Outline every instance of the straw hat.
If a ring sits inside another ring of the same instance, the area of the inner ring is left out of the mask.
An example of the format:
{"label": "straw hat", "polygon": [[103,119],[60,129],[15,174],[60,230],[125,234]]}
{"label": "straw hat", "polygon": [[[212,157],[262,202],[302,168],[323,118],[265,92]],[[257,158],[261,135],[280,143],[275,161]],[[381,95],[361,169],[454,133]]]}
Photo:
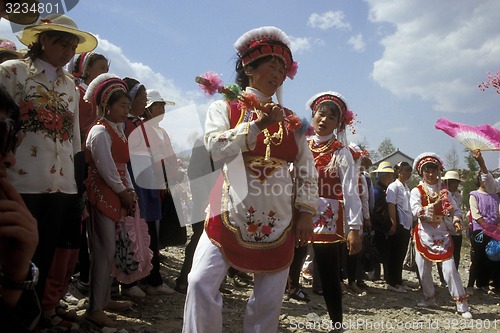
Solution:
{"label": "straw hat", "polygon": [[36,24],[25,27],[18,37],[21,42],[28,47],[38,41],[38,35],[46,31],[59,31],[69,33],[78,37],[79,39],[79,43],[76,50],[76,53],[91,52],[97,45],[97,40],[95,36],[90,33],[79,30],[76,24],[72,19],[65,15],[52,14],[42,19]]}
{"label": "straw hat", "polygon": [[0,53],[8,53],[20,58],[24,55],[22,52],[17,51],[17,49],[14,43],[8,39],[0,38]]}
{"label": "straw hat", "polygon": [[463,180],[461,180],[458,172],[453,170],[449,170],[451,171],[447,171],[445,175],[442,179],[443,180],[456,180],[461,182]]}
{"label": "straw hat", "polygon": [[37,9],[39,1],[37,0],[23,0],[22,2],[18,1],[7,0],[5,3],[7,12],[11,8],[13,9],[11,13],[5,12],[2,17],[14,23],[22,25],[32,24],[39,18],[39,14],[38,10],[21,10],[15,11],[14,9],[19,8],[13,5],[16,4],[22,4],[22,9],[26,8],[29,9]]}
{"label": "straw hat", "polygon": [[157,102],[159,103],[163,103],[166,105],[175,105],[175,102],[166,100],[163,99],[158,91],[153,89],[149,89],[145,92],[147,92],[147,101],[146,108],[149,108],[152,104]]}
{"label": "straw hat", "polygon": [[394,171],[392,167],[390,162],[386,161],[382,161],[384,162],[381,162],[376,170],[371,171],[371,173],[394,173]]}

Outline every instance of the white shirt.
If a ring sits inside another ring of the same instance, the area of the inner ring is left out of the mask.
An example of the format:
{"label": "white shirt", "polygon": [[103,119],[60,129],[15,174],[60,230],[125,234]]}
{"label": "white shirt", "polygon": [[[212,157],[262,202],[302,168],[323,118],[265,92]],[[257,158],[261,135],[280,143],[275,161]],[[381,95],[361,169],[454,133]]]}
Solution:
{"label": "white shirt", "polygon": [[402,183],[399,179],[395,179],[388,187],[386,191],[386,201],[391,203],[397,206],[397,212],[399,219],[399,223],[407,230],[411,229],[412,225],[412,214],[410,204],[410,190],[407,185]]}

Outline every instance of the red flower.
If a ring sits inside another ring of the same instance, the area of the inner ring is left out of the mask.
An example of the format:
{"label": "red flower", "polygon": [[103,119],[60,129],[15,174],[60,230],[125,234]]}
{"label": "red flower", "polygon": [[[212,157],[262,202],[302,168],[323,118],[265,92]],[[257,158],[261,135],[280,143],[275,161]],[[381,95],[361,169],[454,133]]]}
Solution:
{"label": "red flower", "polygon": [[329,218],[331,218],[333,215],[333,211],[331,209],[327,209],[325,212],[325,215]]}
{"label": "red flower", "polygon": [[249,213],[252,214],[256,211],[255,210],[252,205],[248,210]]}
{"label": "red flower", "polygon": [[271,210],[270,210],[268,214],[269,217],[272,217],[277,213],[275,212]]}
{"label": "red flower", "polygon": [[268,225],[263,225],[261,228],[262,233],[265,235],[270,235],[272,232],[272,227],[271,227]]}
{"label": "red flower", "polygon": [[258,225],[254,223],[247,226],[249,227],[247,228],[248,232],[254,233],[255,232],[258,230]]}
{"label": "red flower", "polygon": [[69,140],[69,134],[68,132],[64,132],[62,135],[62,140],[65,141]]}
{"label": "red flower", "polygon": [[57,170],[56,169],[54,164],[50,170],[51,175],[52,174],[56,173]]}

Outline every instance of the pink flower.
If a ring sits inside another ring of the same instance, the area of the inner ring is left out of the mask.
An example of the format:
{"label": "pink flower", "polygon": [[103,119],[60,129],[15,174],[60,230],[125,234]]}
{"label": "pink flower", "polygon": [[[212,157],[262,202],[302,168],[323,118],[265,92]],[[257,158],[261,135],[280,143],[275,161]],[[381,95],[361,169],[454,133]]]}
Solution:
{"label": "pink flower", "polygon": [[293,80],[297,72],[298,68],[298,63],[295,61],[294,61],[291,66],[286,76],[292,80]]}
{"label": "pink flower", "polygon": [[266,235],[270,235],[272,232],[272,227],[271,227],[268,225],[263,225],[261,228],[262,233]]}

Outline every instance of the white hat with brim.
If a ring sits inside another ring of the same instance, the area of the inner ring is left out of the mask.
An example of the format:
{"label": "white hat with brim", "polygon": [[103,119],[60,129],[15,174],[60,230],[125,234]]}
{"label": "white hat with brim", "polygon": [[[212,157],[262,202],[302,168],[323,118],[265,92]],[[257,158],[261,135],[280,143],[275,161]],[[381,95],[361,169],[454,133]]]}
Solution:
{"label": "white hat with brim", "polygon": [[382,162],[381,162],[376,170],[371,171],[371,173],[394,173],[394,169],[392,167],[390,162],[386,161]]}
{"label": "white hat with brim", "polygon": [[0,39],[0,53],[8,53],[20,58],[24,56],[24,53],[19,51],[17,51],[15,44],[11,41],[7,39],[1,38]]}
{"label": "white hat with brim", "polygon": [[456,180],[461,182],[463,180],[461,180],[458,172],[453,170],[449,171],[448,170],[443,178],[442,176],[442,180]]}
{"label": "white hat with brim", "polygon": [[24,44],[29,47],[34,43],[38,41],[39,34],[48,31],[59,31],[68,33],[77,36],[80,40],[75,52],[78,53],[89,52],[96,48],[98,42],[95,36],[90,33],[80,30],[78,28],[76,24],[72,19],[65,15],[60,15],[52,14],[42,19],[36,24],[25,27],[17,38]]}
{"label": "white hat with brim", "polygon": [[[10,13],[5,13],[1,16],[11,22],[22,25],[27,25],[36,22],[39,17],[38,6],[39,0],[23,0],[22,2],[18,1],[6,1],[6,5],[8,3],[12,4],[12,9]],[[36,10],[22,10],[23,8],[32,9],[38,9]],[[20,7],[13,6],[14,4],[22,5]],[[14,10],[17,8],[21,10]]]}
{"label": "white hat with brim", "polygon": [[166,100],[163,99],[158,91],[153,89],[148,89],[147,92],[147,101],[146,108],[149,108],[152,104],[157,103],[163,103],[166,105],[175,105],[175,102]]}

